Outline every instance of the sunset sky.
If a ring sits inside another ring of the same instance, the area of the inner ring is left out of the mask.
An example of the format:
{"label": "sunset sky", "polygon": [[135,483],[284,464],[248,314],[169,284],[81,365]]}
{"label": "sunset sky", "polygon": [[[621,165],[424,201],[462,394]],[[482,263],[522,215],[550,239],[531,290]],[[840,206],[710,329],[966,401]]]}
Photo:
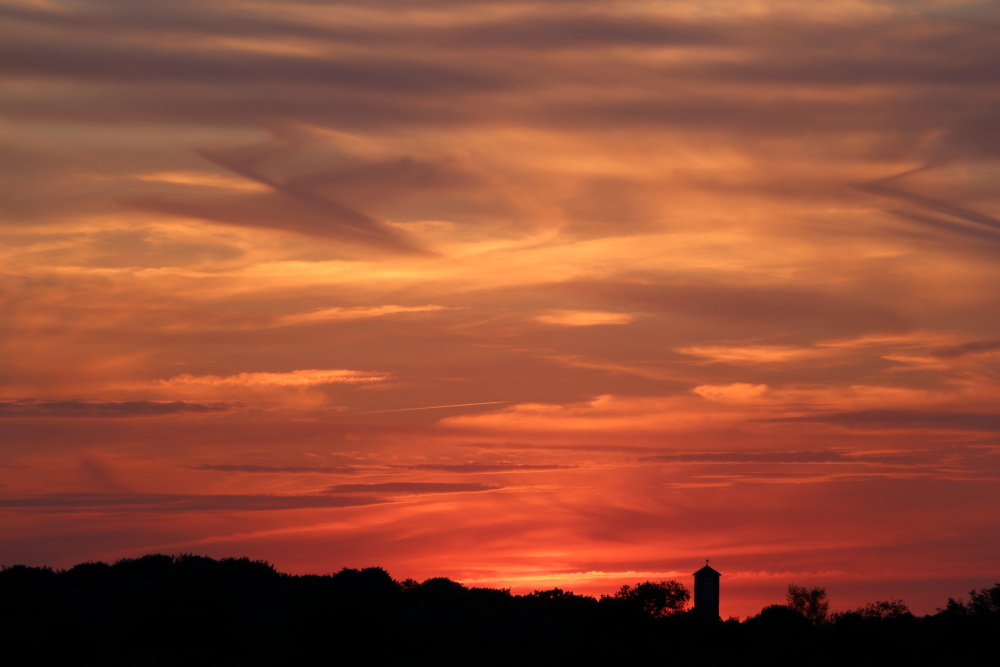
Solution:
{"label": "sunset sky", "polygon": [[722,615],[746,616],[783,599],[787,584],[826,586],[833,610],[897,596],[921,615],[1000,576],[1000,4],[946,0],[547,0],[196,1],[192,0],[0,0],[0,551],[0,563],[63,566],[155,552],[267,558],[281,571],[316,574],[380,564],[397,579],[447,576],[471,586],[560,589],[596,595],[645,579],[690,579],[707,557],[722,574]]}

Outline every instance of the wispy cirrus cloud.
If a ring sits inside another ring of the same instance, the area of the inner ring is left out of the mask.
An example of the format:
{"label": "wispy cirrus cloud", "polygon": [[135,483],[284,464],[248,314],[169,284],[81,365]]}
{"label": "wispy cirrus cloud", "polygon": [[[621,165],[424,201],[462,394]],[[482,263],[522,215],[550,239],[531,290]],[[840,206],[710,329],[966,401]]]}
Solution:
{"label": "wispy cirrus cloud", "polygon": [[940,359],[954,359],[967,356],[990,354],[1000,351],[1000,340],[978,340],[959,344],[935,348],[930,351],[931,355]]}
{"label": "wispy cirrus cloud", "polygon": [[634,320],[636,316],[629,313],[621,313],[598,311],[564,310],[556,310],[536,316],[537,321],[547,324],[566,326],[588,326],[611,325],[621,325],[628,324]]}
{"label": "wispy cirrus cloud", "polygon": [[767,385],[759,384],[733,383],[726,385],[700,385],[692,389],[693,392],[709,400],[729,402],[757,401],[768,389]]}
{"label": "wispy cirrus cloud", "polygon": [[209,414],[229,411],[238,406],[228,403],[203,403],[183,401],[106,401],[18,399],[16,400],[0,401],[0,417],[43,418],[122,418],[193,414]]}
{"label": "wispy cirrus cloud", "polygon": [[357,507],[395,501],[401,496],[464,493],[494,491],[504,487],[492,484],[413,482],[388,482],[382,483],[340,484],[329,487],[319,494],[190,494],[168,493],[52,493],[0,498],[0,508],[46,513],[81,512],[100,510],[127,513],[178,513],[216,511],[228,512],[286,511],[310,509]]}
{"label": "wispy cirrus cloud", "polygon": [[366,493],[412,495],[419,494],[460,493],[494,491],[504,487],[494,484],[434,482],[374,482],[372,483],[340,484],[331,486],[326,489],[326,493]]}
{"label": "wispy cirrus cloud", "polygon": [[187,467],[198,470],[232,473],[267,474],[353,474],[357,472],[355,467],[343,465],[269,465],[247,464],[202,464]]}
{"label": "wispy cirrus cloud", "polygon": [[241,387],[245,388],[268,387],[308,387],[331,384],[368,384],[382,382],[390,376],[363,371],[336,369],[308,369],[283,372],[247,372],[227,376],[183,374],[159,381],[158,386],[175,387]]}
{"label": "wispy cirrus cloud", "polygon": [[571,470],[578,466],[559,464],[537,464],[470,462],[451,464],[442,463],[436,464],[415,464],[394,466],[412,470],[421,470],[446,473],[459,473],[464,474],[522,472],[529,472],[559,470]]}
{"label": "wispy cirrus cloud", "polygon": [[184,185],[232,190],[267,191],[264,186],[244,179],[210,172],[192,171],[172,171],[170,172],[153,172],[136,174],[132,176],[135,180],[158,183]]}
{"label": "wispy cirrus cloud", "polygon": [[161,379],[138,383],[122,383],[112,389],[118,392],[128,392],[158,397],[199,401],[222,400],[255,407],[313,409],[322,407],[338,411],[347,409],[330,403],[332,396],[353,393],[365,388],[383,385],[393,378],[393,373],[346,369],[301,369],[299,370],[270,372],[264,371],[243,372],[227,375],[185,373]]}
{"label": "wispy cirrus cloud", "polygon": [[864,450],[834,449],[787,451],[776,450],[746,450],[683,452],[668,452],[651,456],[641,457],[643,461],[683,464],[716,465],[738,464],[750,466],[791,465],[817,465],[838,464],[855,467],[867,473],[864,468],[879,467],[893,469],[923,467],[939,472],[946,469],[973,471],[982,464],[983,459],[996,456],[991,449],[970,447],[941,447],[916,450]]}
{"label": "wispy cirrus cloud", "polygon": [[704,358],[712,362],[742,364],[795,363],[830,355],[819,349],[804,347],[763,345],[749,346],[744,345],[734,346],[717,345],[719,346],[694,346],[677,349],[677,351],[689,355]]}
{"label": "wispy cirrus cloud", "polygon": [[[686,429],[705,420],[705,413],[683,396],[629,396],[601,395],[589,400],[567,404],[547,404],[531,403],[517,404],[501,410],[473,415],[460,415],[443,419],[442,424],[449,427],[476,427],[499,431],[578,432],[590,431],[608,433],[639,430],[658,430],[663,432]],[[733,415],[718,415],[719,423],[737,418]]]}
{"label": "wispy cirrus cloud", "polygon": [[912,429],[938,431],[976,431],[992,433],[1000,433],[1000,414],[952,411],[914,410],[861,410],[857,411],[776,418],[769,420],[775,422],[813,422],[858,429]]}
{"label": "wispy cirrus cloud", "polygon": [[355,507],[383,502],[379,497],[374,496],[286,495],[244,494],[178,494],[158,493],[110,494],[56,493],[0,499],[0,507],[31,512],[52,513],[100,511],[126,513],[177,513],[215,511],[229,512],[234,511],[283,511],[309,509]]}
{"label": "wispy cirrus cloud", "polygon": [[276,326],[289,326],[361,319],[387,316],[400,314],[433,312],[450,309],[448,307],[439,305],[411,306],[385,305],[377,306],[340,307],[323,308],[280,316],[272,323]]}

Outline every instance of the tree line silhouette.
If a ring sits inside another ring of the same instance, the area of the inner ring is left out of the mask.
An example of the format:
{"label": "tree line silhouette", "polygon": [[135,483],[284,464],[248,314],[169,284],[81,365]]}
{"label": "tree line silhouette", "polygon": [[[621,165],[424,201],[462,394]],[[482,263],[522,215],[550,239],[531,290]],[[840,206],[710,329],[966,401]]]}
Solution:
{"label": "tree line silhouette", "polygon": [[776,664],[815,665],[952,662],[989,651],[1000,629],[1000,585],[971,592],[968,602],[951,599],[937,613],[918,618],[899,600],[872,602],[855,610],[829,614],[826,590],[789,585],[786,603],[771,605],[744,621],[708,619],[689,612],[690,592],[677,581],[645,582],[623,586],[614,594],[597,599],[553,588],[515,596],[507,589],[468,587],[446,578],[396,581],[381,567],[345,568],[335,574],[294,576],[277,572],[270,563],[247,559],[155,554],[108,563],[83,563],[67,570],[17,565],[0,569],[0,635],[12,654],[18,646],[35,662],[86,658],[96,664],[270,664],[307,661],[356,663],[360,660],[417,665],[584,664],[614,660],[668,660],[711,666],[756,659]]}

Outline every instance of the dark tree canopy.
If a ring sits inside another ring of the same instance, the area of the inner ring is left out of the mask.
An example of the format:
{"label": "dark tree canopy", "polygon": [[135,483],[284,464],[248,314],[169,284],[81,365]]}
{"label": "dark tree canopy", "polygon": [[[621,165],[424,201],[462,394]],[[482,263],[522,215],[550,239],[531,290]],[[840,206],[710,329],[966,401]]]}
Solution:
{"label": "dark tree canopy", "polygon": [[945,611],[952,615],[968,615],[983,618],[1000,618],[1000,582],[989,589],[985,588],[969,591],[970,598],[968,603],[949,598]]}
{"label": "dark tree canopy", "polygon": [[862,617],[870,619],[884,620],[897,619],[909,616],[912,616],[906,604],[901,600],[895,598],[885,601],[870,602],[857,610]]}
{"label": "dark tree canopy", "polygon": [[820,624],[826,621],[829,605],[825,588],[817,587],[809,589],[790,584],[787,591],[787,603],[789,607],[815,624]]}
{"label": "dark tree canopy", "polygon": [[684,586],[675,580],[654,582],[650,581],[639,583],[634,586],[624,585],[614,594],[614,599],[626,601],[637,605],[646,613],[653,617],[664,617],[683,611],[690,598],[690,594]]}
{"label": "dark tree canopy", "polygon": [[340,647],[355,646],[373,663],[444,667],[476,665],[646,664],[654,661],[696,665],[803,664],[831,667],[897,664],[963,664],[979,658],[1000,633],[1000,585],[972,592],[968,602],[950,600],[948,608],[933,616],[913,617],[900,600],[874,602],[819,624],[815,619],[826,617],[826,590],[790,586],[789,605],[770,605],[749,620],[722,622],[683,612],[691,596],[677,581],[649,581],[621,587],[616,594],[596,599],[556,588],[517,596],[507,589],[469,587],[445,577],[399,582],[380,567],[346,568],[329,575],[284,575],[263,560],[153,555],[108,563],[84,563],[66,571],[22,566],[0,567],[0,641],[43,664],[71,664],[84,655],[100,665],[141,665],[212,664],[221,667],[328,662]]}

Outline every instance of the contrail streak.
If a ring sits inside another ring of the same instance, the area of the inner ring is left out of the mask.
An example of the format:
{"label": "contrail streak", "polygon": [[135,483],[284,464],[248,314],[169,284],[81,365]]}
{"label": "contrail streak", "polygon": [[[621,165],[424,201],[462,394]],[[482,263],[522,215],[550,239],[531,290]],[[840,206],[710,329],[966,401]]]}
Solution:
{"label": "contrail streak", "polygon": [[426,410],[460,407],[486,405],[491,405],[509,403],[512,401],[492,401],[488,402],[482,402],[461,404],[443,405],[395,409],[366,412],[344,413],[353,415],[376,414],[398,412]]}

